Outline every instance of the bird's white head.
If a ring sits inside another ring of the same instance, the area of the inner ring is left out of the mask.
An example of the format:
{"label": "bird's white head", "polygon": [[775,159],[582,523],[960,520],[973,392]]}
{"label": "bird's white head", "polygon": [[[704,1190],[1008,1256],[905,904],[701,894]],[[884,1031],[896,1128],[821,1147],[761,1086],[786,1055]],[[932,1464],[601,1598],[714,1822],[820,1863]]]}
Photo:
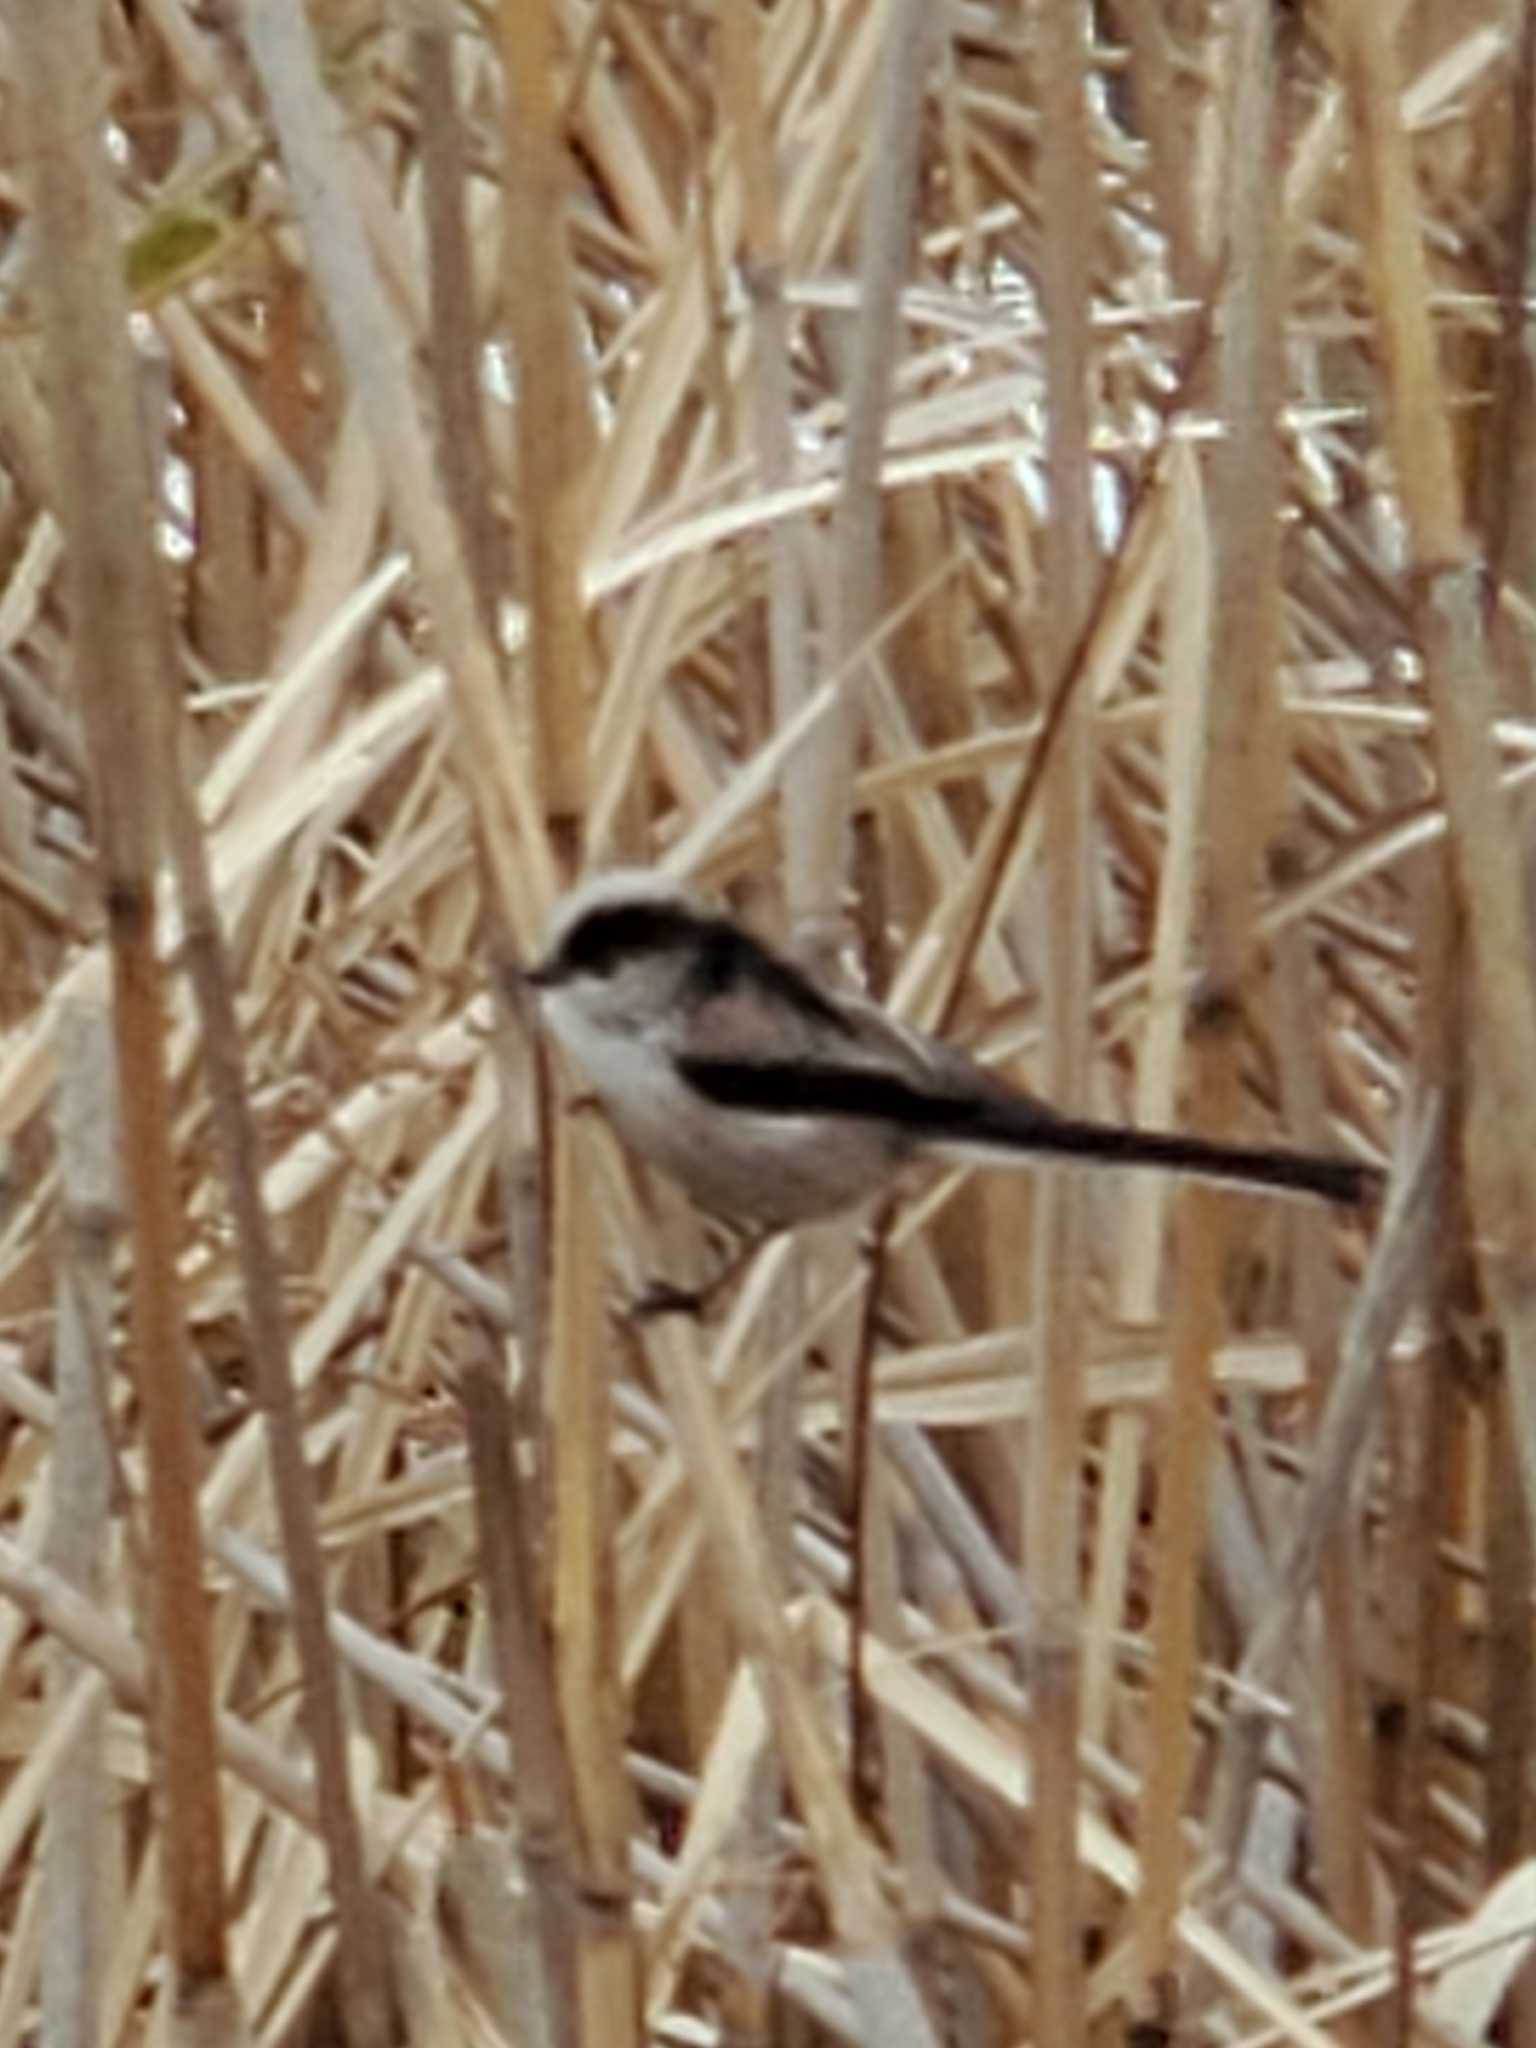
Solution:
{"label": "bird's white head", "polygon": [[698,932],[707,915],[677,882],[654,870],[630,867],[604,871],[583,881],[560,902],[552,918],[542,959],[526,973],[526,980],[539,994],[545,1017],[563,1040],[587,1060],[592,1029],[631,1035],[667,1009],[696,954]]}

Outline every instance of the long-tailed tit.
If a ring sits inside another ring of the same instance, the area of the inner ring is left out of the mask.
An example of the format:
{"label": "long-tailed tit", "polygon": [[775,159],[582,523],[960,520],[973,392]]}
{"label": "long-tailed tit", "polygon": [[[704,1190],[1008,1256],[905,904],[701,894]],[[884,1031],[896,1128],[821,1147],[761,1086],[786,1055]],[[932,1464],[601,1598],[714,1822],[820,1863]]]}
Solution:
{"label": "long-tailed tit", "polygon": [[1023,1157],[1155,1167],[1212,1180],[1354,1204],[1367,1202],[1380,1182],[1375,1168],[1344,1158],[1224,1143],[1067,1117],[1014,1088],[953,1047],[904,1027],[859,996],[828,989],[726,917],[712,913],[655,873],[615,869],[575,889],[556,911],[545,958],[528,973],[546,1020],[631,1148],[674,1178],[703,1209],[739,1221],[774,1229],[830,1215],[879,1194],[915,1157],[980,1159],[996,1165]]}

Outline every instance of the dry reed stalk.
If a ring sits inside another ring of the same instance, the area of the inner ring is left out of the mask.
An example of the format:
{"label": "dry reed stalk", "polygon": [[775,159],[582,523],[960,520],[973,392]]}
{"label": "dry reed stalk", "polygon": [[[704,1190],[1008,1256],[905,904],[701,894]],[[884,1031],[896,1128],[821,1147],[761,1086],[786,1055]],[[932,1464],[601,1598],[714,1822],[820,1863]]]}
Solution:
{"label": "dry reed stalk", "polygon": [[[581,1902],[565,1933],[571,1977],[555,2037],[605,2047],[638,2038],[642,1995],[630,1899],[629,1850],[635,1810],[622,1759],[625,1714],[615,1656],[614,1494],[610,1442],[612,1360],[603,1290],[593,1282],[603,1258],[583,1131],[569,1115],[544,1132],[548,1226],[547,1309],[541,1375],[547,1422],[543,1444],[550,1637],[566,1800],[567,1907]],[[567,224],[566,132],[558,111],[558,10],[546,0],[527,7],[514,0],[499,13],[506,91],[505,285],[518,397],[516,416],[517,559],[525,612],[531,734],[530,767],[559,869],[569,877],[580,867],[589,816],[591,700],[580,574],[594,454]],[[481,1485],[480,1516],[500,1513],[499,1496]],[[524,1654],[535,1647],[532,1612],[525,1617]],[[538,1583],[530,1571],[521,1590],[530,1599]],[[553,1113],[560,1108],[544,1090],[540,1106]]]}
{"label": "dry reed stalk", "polygon": [[[612,1345],[601,1268],[601,1237],[589,1170],[590,1137],[577,1118],[565,1116],[556,1130],[552,1177],[550,1309],[544,1365],[549,1521],[544,1531],[554,1658],[568,1784],[573,1795],[583,1910],[575,1926],[579,2040],[600,2045],[638,2037],[641,1995],[631,1913],[628,1846],[634,1823],[633,1797],[623,1767],[624,1711],[616,1656],[615,1482],[610,1446]],[[481,1514],[497,1514],[498,1497],[481,1491]]]}
{"label": "dry reed stalk", "polygon": [[[538,2040],[574,2042],[593,2029],[595,2014],[580,2007],[591,1987],[580,1973],[591,1965],[580,1919],[594,1910],[577,1889],[581,1868],[578,1803],[562,1721],[557,1673],[541,1642],[534,1536],[507,1424],[505,1397],[496,1374],[483,1365],[467,1372],[463,1384],[471,1454],[481,1506],[479,1521],[482,1566],[499,1664],[506,1722],[521,1783],[519,1849],[533,1898],[542,1975],[530,2026]],[[623,2006],[610,2010],[607,2024],[619,2030],[626,2026]]]}
{"label": "dry reed stalk", "polygon": [[[784,238],[780,222],[780,197],[765,103],[761,34],[751,9],[734,9],[721,18],[720,89],[723,117],[734,127],[737,173],[742,195],[741,274],[752,310],[750,379],[757,482],[764,493],[791,486],[796,473]],[[806,624],[807,601],[802,559],[806,536],[798,521],[777,523],[769,539],[767,626],[773,726],[781,730],[804,707],[810,688]],[[806,814],[807,783],[786,769],[779,796],[781,855],[788,920],[794,930],[812,916],[818,890],[814,870],[816,835]]]}
{"label": "dry reed stalk", "polygon": [[428,263],[431,277],[429,358],[438,397],[437,465],[460,531],[476,596],[488,632],[494,632],[501,562],[491,497],[493,471],[480,389],[478,292],[467,214],[469,192],[467,138],[461,112],[452,10],[446,5],[431,4],[421,10],[412,44],[421,119],[420,151]]}
{"label": "dry reed stalk", "polygon": [[[57,1112],[62,1206],[67,1244],[60,1259],[57,1354],[57,1452],[52,1464],[53,1518],[44,1560],[90,1599],[97,1596],[104,1569],[110,1502],[110,1460],[106,1407],[112,1316],[111,1252],[121,1218],[116,1106],[111,1093],[111,1034],[102,1012],[83,1009],[66,1023]],[[61,2042],[91,2039],[99,2006],[104,1916],[112,1899],[120,1853],[105,1805],[107,1780],[102,1752],[106,1691],[62,1645],[54,1645],[48,1695],[50,1714],[63,1714],[72,1688],[86,1690],[90,1701],[70,1755],[48,1800],[43,1873],[49,1931],[41,1972],[41,2004],[46,2024]]]}
{"label": "dry reed stalk", "polygon": [[[729,9],[721,19],[718,46],[720,118],[740,199],[739,276],[750,306],[748,381],[756,483],[763,493],[793,486],[798,471],[781,185],[769,116],[761,31],[754,9]],[[766,639],[768,727],[780,736],[794,729],[812,696],[806,558],[811,529],[801,520],[778,521],[767,541]],[[796,1584],[794,1541],[798,1492],[798,1420],[804,1378],[797,1346],[793,1368],[781,1375],[759,1408],[756,1487],[766,1548],[780,1585]],[[805,931],[814,920],[822,892],[817,870],[819,796],[815,780],[796,771],[812,746],[785,755],[777,790],[777,864],[788,931]],[[748,2038],[768,2032],[775,1967],[772,1901],[764,1891],[742,1894],[729,1913],[729,1945],[738,1985],[728,2004],[732,2022]],[[742,1861],[767,1866],[775,1853],[785,1786],[783,1767],[762,1738],[749,1747],[749,1774],[732,1845]],[[733,1700],[762,1724],[759,1699],[737,1666],[717,1582],[711,1582],[709,1681],[724,1735]],[[784,1271],[763,1333],[767,1349],[794,1342],[807,1306],[807,1263],[797,1258]],[[653,1976],[649,2010],[659,2010],[665,1972]],[[685,1669],[693,1666],[697,1637],[680,1642]]]}
{"label": "dry reed stalk", "polygon": [[161,969],[154,948],[155,873],[164,826],[154,796],[169,760],[165,695],[171,670],[170,622],[153,548],[153,486],[138,412],[139,396],[104,166],[75,136],[95,137],[105,84],[95,8],[81,4],[16,27],[15,52],[31,106],[48,113],[28,125],[38,242],[38,295],[51,364],[56,492],[70,547],[81,710],[90,755],[94,821],[113,972],[113,1023],[133,1264],[133,1359],[146,1446],[146,1570],[155,1655],[166,1913],[174,1978],[173,2025],[182,2040],[240,2038],[244,2028],[227,1965],[222,1822],[213,1733],[212,1675],[198,1523],[191,1373],[176,1270],[181,1235],[174,1182]]}
{"label": "dry reed stalk", "polygon": [[[1166,639],[1163,748],[1166,782],[1167,840],[1161,866],[1147,1001],[1148,1023],[1142,1038],[1134,1103],[1137,1122],[1166,1125],[1176,1112],[1183,987],[1193,940],[1199,809],[1208,726],[1204,696],[1214,680],[1205,652],[1209,643],[1212,567],[1198,474],[1186,449],[1174,448],[1170,457],[1167,530],[1179,534],[1178,549],[1167,548],[1163,620]],[[1103,1742],[1111,1709],[1116,1663],[1114,1632],[1130,1579],[1139,1476],[1146,1445],[1146,1418],[1128,1406],[1113,1415],[1104,1443],[1104,1478],[1085,1631],[1082,1720],[1086,1739]],[[1161,1309],[1168,1191],[1151,1179],[1127,1192],[1120,1243],[1116,1309],[1127,1323],[1153,1323]]]}
{"label": "dry reed stalk", "polygon": [[165,773],[168,839],[185,929],[183,953],[199,1009],[204,1064],[228,1190],[243,1293],[251,1382],[264,1419],[303,1683],[303,1718],[315,1776],[317,1801],[338,1927],[342,1992],[349,2038],[360,2048],[382,2048],[392,2033],[390,1984],[378,1904],[373,1895],[350,1780],[348,1748],[337,1672],[329,1641],[324,1566],[316,1526],[313,1479],[305,1460],[280,1262],[260,1185],[260,1147],[249,1097],[231,970],[218,915],[205,843],[176,766]]}
{"label": "dry reed stalk", "polygon": [[[1241,1010],[1253,977],[1253,928],[1260,863],[1284,788],[1284,757],[1277,747],[1274,678],[1279,636],[1279,467],[1274,424],[1283,383],[1280,334],[1285,255],[1270,198],[1281,154],[1271,20],[1253,7],[1239,16],[1229,48],[1220,237],[1225,269],[1221,327],[1210,369],[1226,437],[1212,467],[1208,508],[1214,587],[1209,639],[1189,652],[1209,668],[1202,805],[1207,846],[1205,955],[1211,985],[1191,1050],[1196,1121],[1211,1132],[1233,1128],[1241,1085]],[[1173,1935],[1186,1861],[1181,1825],[1191,1776],[1198,1588],[1212,1445],[1212,1365],[1226,1322],[1223,1275],[1231,1206],[1196,1188],[1184,1197],[1179,1216],[1178,1287],[1173,1306],[1173,1385],[1159,1478],[1160,1543],[1151,1627],[1157,1668],[1151,1705],[1151,1759],[1138,1833],[1146,1880],[1138,1904],[1142,1997],[1170,2023],[1178,2010]]]}
{"label": "dry reed stalk", "polygon": [[[1030,1439],[1021,1514],[1033,1612],[1031,1639],[1037,1788],[1029,1867],[1033,1883],[1035,2023],[1045,2039],[1076,2040],[1083,2027],[1082,1899],[1078,1860],[1081,1639],[1081,1375],[1089,1323],[1088,1214],[1082,1177],[1068,1174],[1040,1187],[1033,1243],[1033,1311],[1040,1326],[1038,1409]],[[1094,405],[1089,307],[1101,247],[1089,128],[1087,22],[1074,0],[1051,0],[1037,13],[1038,45],[1030,81],[1042,110],[1038,179],[1043,225],[1039,283],[1046,331],[1048,513],[1039,560],[1050,598],[1045,637],[1047,672],[1063,691],[1089,618],[1096,568],[1090,453]],[[1090,992],[1096,750],[1092,700],[1079,690],[1067,708],[1052,770],[1043,788],[1041,861],[1050,877],[1048,924],[1041,950],[1046,1089],[1064,1105],[1085,1101],[1089,1059],[1082,1027]]]}
{"label": "dry reed stalk", "polygon": [[558,11],[551,0],[507,1],[499,15],[507,92],[505,278],[513,358],[523,400],[517,407],[517,484],[522,513],[518,531],[519,579],[530,620],[529,649],[534,752],[530,764],[563,868],[570,870],[578,859],[586,807],[588,714],[586,634],[580,598],[580,574],[591,464],[592,426],[580,359],[580,339],[566,222],[568,189],[564,137],[557,106]]}
{"label": "dry reed stalk", "polygon": [[[932,13],[917,0],[897,0],[884,25],[870,154],[881,175],[866,177],[858,256],[858,313],[849,360],[844,464],[833,534],[834,557],[830,641],[836,662],[849,663],[877,624],[883,606],[880,481],[892,376],[898,346],[897,317],[900,289],[908,271],[933,23]],[[806,779],[814,787],[797,822],[808,842],[798,856],[812,866],[813,898],[799,938],[811,953],[831,954],[841,925],[840,880],[848,866],[849,790],[861,717],[857,673],[853,691],[806,765]]]}

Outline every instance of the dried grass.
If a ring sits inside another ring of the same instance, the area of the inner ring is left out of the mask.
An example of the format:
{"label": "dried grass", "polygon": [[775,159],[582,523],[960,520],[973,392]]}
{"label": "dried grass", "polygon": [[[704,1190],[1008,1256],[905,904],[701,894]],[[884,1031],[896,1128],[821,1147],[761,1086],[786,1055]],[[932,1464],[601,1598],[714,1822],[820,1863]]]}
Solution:
{"label": "dried grass", "polygon": [[[1535,2040],[1530,1754],[1536,1038],[1524,899],[1534,613],[1528,290],[1536,33],[1506,4],[1121,4],[1008,9],[804,4],[325,8],[252,0],[231,25],[171,0],[117,13],[63,0],[5,58],[24,107],[0,426],[0,918],[9,970],[0,989],[0,1930],[0,2042],[231,2037],[230,1991],[256,2040],[381,2039],[380,1941],[403,2037],[424,2041],[1109,2041],[1136,2019],[1223,2043]],[[866,1262],[848,1226],[765,1247],[703,1325],[628,1317],[634,1290],[708,1261],[701,1227],[572,1106],[526,1030],[509,975],[569,873],[611,858],[665,861],[814,951],[856,938],[892,1003],[1094,1111],[1398,1158],[1391,1197],[1368,1225],[1143,1179],[976,1176],[918,1192]],[[103,1156],[110,1019],[131,1088],[127,1231]],[[126,249],[134,328],[86,290],[91,231]],[[92,473],[125,431],[162,482],[157,551],[123,459]],[[71,117],[37,93],[49,35],[79,37]],[[154,733],[170,672],[196,829]],[[110,209],[68,231],[65,194]]]}

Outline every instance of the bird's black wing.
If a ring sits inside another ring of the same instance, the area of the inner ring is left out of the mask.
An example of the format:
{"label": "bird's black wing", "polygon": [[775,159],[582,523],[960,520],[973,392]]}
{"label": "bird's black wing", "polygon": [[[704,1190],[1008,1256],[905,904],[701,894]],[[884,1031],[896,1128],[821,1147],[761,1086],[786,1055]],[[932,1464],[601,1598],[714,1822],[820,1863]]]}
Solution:
{"label": "bird's black wing", "polygon": [[[823,1115],[834,1118],[881,1120],[914,1137],[961,1142],[968,1137],[987,1138],[996,1108],[984,1098],[951,1096],[940,1089],[924,1088],[898,1071],[879,1066],[809,1058],[780,1061],[684,1054],[675,1061],[680,1076],[712,1104],[767,1115]],[[1018,1095],[1010,1098],[1013,1142],[1022,1140],[1024,1120],[1036,1113],[1042,1136],[1057,1122],[1051,1111]]]}

